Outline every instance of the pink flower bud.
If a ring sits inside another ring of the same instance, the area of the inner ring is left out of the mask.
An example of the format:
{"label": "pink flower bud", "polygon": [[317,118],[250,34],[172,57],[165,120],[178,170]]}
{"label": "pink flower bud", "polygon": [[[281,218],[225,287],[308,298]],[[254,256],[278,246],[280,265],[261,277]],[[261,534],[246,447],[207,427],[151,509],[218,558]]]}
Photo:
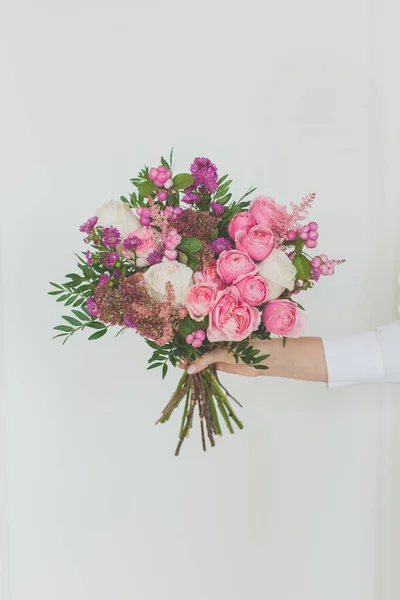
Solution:
{"label": "pink flower bud", "polygon": [[183,212],[183,211],[182,207],[176,207],[174,211],[174,214],[177,216],[181,215]]}
{"label": "pink flower bud", "polygon": [[149,174],[149,179],[153,181],[157,178],[158,172],[157,168],[154,168],[154,167],[150,169]]}
{"label": "pink flower bud", "polygon": [[312,259],[311,263],[314,268],[319,268],[321,266],[322,262],[320,258],[318,257],[316,257]]}
{"label": "pink flower bud", "polygon": [[302,231],[299,236],[301,240],[305,241],[308,240],[308,233]]}
{"label": "pink flower bud", "polygon": [[323,254],[320,254],[320,257],[321,259],[324,263],[328,261],[328,259],[327,255]]}
{"label": "pink flower bud", "polygon": [[163,202],[167,200],[168,196],[168,195],[165,191],[161,190],[157,192],[157,197],[159,201]]}
{"label": "pink flower bud", "polygon": [[173,180],[170,178],[169,178],[165,181],[164,186],[166,190],[167,188],[167,190],[171,188],[172,188],[173,184]]}
{"label": "pink flower bud", "polygon": [[315,240],[316,240],[320,237],[319,236],[318,232],[314,230],[310,230],[308,234],[308,239]]}
{"label": "pink flower bud", "polygon": [[307,225],[302,227],[302,232],[308,233],[310,229],[311,228]]}
{"label": "pink flower bud", "polygon": [[160,178],[158,176],[154,181],[154,183],[156,187],[161,187],[159,188],[163,187],[164,183],[165,180],[158,179]]}
{"label": "pink flower bud", "polygon": [[186,342],[191,345],[194,339],[194,338],[193,334],[188,334],[185,339],[186,339]]}
{"label": "pink flower bud", "polygon": [[333,268],[328,268],[328,276],[332,276],[335,272],[335,269]]}
{"label": "pink flower bud", "polygon": [[328,266],[327,268],[326,264],[322,264],[324,265],[321,265],[320,270],[321,274],[326,276],[327,274],[328,276]]}
{"label": "pink flower bud", "polygon": [[194,337],[202,341],[206,338],[206,334],[205,331],[201,330],[197,330],[194,334]]}
{"label": "pink flower bud", "polygon": [[294,241],[297,237],[297,233],[293,230],[291,230],[287,232],[286,236],[287,240],[292,241]]}
{"label": "pink flower bud", "polygon": [[176,259],[178,255],[177,251],[173,250],[168,250],[167,248],[164,252],[164,255],[167,259],[172,261]]}
{"label": "pink flower bud", "polygon": [[203,341],[197,338],[195,338],[192,343],[192,345],[194,348],[198,348],[202,346]]}
{"label": "pink flower bud", "polygon": [[306,243],[306,247],[310,249],[316,248],[317,246],[317,240],[307,239]]}
{"label": "pink flower bud", "polygon": [[168,170],[169,169],[165,166],[163,165],[160,165],[157,170],[158,170],[158,172],[166,173]]}
{"label": "pink flower bud", "polygon": [[167,208],[166,206],[164,213],[167,218],[171,218],[173,216],[174,212],[174,211],[173,207],[169,206]]}
{"label": "pink flower bud", "polygon": [[309,229],[313,231],[319,230],[318,229],[318,224],[315,222],[310,222],[308,225]]}

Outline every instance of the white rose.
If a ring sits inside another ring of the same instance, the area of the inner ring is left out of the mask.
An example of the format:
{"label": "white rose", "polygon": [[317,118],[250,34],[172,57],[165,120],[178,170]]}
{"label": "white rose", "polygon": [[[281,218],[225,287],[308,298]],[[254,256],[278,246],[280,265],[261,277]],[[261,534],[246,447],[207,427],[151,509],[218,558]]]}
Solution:
{"label": "white rose", "polygon": [[175,295],[175,303],[183,306],[189,286],[192,284],[192,279],[193,271],[186,265],[177,261],[164,260],[163,262],[149,267],[144,275],[149,295],[156,300],[160,302],[165,301],[166,289],[166,283],[170,282],[173,287]]}
{"label": "white rose", "polygon": [[122,238],[141,227],[140,222],[138,218],[127,204],[120,201],[112,200],[97,210],[96,215],[98,218],[97,226],[107,227],[112,226],[116,227],[119,231]]}
{"label": "white rose", "polygon": [[268,300],[273,300],[277,298],[287,289],[291,291],[293,290],[297,273],[296,269],[287,255],[283,251],[274,249],[270,255],[265,260],[258,264],[259,273],[267,282],[269,287],[270,293]]}

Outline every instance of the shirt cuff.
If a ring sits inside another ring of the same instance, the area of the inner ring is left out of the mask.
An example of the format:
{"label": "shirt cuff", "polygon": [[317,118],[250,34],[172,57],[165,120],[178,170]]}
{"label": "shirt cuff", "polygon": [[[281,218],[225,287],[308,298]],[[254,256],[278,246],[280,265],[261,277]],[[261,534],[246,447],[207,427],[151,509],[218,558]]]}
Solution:
{"label": "shirt cuff", "polygon": [[383,380],[385,372],[378,331],[365,332],[343,340],[328,340],[322,339],[325,353],[326,363],[328,374],[328,387],[332,388],[364,383],[368,383],[379,382]]}

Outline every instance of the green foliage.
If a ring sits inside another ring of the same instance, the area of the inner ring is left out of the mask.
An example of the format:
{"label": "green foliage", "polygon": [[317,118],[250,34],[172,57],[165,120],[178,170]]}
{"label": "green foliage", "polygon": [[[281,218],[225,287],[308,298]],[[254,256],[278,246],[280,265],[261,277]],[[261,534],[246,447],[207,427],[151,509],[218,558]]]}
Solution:
{"label": "green foliage", "polygon": [[307,258],[307,257],[301,254],[302,255],[296,255],[293,260],[293,265],[295,266],[297,273],[297,278],[304,281],[310,278],[312,270],[311,262]]}
{"label": "green foliage", "polygon": [[191,174],[183,173],[182,174],[178,174],[173,177],[173,188],[176,190],[182,190],[189,187],[193,184],[194,180],[193,176]]}
{"label": "green foliage", "polygon": [[270,355],[268,354],[264,355],[260,355],[260,351],[252,346],[251,341],[247,339],[240,342],[231,342],[227,344],[227,348],[228,352],[232,353],[235,360],[237,364],[240,360],[247,365],[255,368],[260,370],[264,370],[269,369],[267,365],[262,364]]}
{"label": "green foliage", "polygon": [[198,239],[194,237],[184,237],[181,241],[177,248],[182,251],[189,254],[193,254],[201,249],[202,245],[202,242]]}

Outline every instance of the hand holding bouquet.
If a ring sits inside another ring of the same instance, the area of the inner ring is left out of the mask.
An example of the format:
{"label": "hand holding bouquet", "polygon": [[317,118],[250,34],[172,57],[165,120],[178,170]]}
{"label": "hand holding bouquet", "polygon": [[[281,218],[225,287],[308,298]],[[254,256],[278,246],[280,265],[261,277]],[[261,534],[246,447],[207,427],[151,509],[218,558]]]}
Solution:
{"label": "hand holding bouquet", "polygon": [[[131,329],[142,336],[153,351],[148,369],[161,369],[163,379],[170,365],[187,364],[212,349],[223,346],[237,360],[256,369],[267,369],[266,356],[251,346],[254,339],[270,339],[271,335],[281,336],[284,344],[288,337],[299,337],[305,330],[304,308],[295,300],[298,292],[313,288],[320,277],[333,275],[337,262],[322,254],[312,257],[306,251],[317,248],[319,235],[317,222],[303,225],[315,196],[311,194],[289,210],[270,197],[260,196],[247,200],[256,190],[251,188],[239,201],[233,201],[227,174],[219,179],[216,166],[208,159],[196,157],[188,173],[173,175],[172,152],[169,162],[162,157],[159,167],[144,168],[132,182],[137,191],[106,204],[80,228],[88,249],[77,256],[79,272],[68,274],[64,284],[51,283],[55,289],[49,293],[72,309],[72,315],[63,316],[65,323],[56,327],[57,335],[65,342],[78,331],[92,330],[89,340],[99,339],[113,326],[119,326],[119,334]],[[158,421],[165,423],[179,406],[184,406],[176,455],[189,434],[197,411],[199,415],[202,445],[206,450],[206,438],[213,447],[224,426],[233,434],[234,426],[243,427],[232,406],[234,399],[220,382],[215,370],[209,369],[196,374],[183,373],[177,388]]]}

